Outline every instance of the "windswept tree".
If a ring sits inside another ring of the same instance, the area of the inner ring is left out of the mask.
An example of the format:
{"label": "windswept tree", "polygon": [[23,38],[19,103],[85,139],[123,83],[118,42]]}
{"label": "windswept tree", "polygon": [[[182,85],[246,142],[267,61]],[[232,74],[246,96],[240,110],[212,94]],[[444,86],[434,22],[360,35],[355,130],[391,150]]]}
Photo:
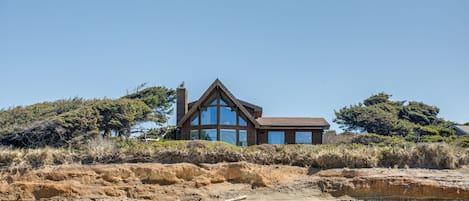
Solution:
{"label": "windswept tree", "polygon": [[420,134],[445,135],[450,135],[454,133],[448,128],[453,123],[437,117],[439,112],[439,108],[421,102],[411,101],[407,103],[404,101],[393,101],[389,99],[392,95],[384,93],[378,93],[366,99],[361,103],[347,107],[343,107],[339,111],[335,111],[336,119],[333,121],[338,124],[347,131],[355,131],[382,134],[383,135],[406,135],[416,133]]}
{"label": "windswept tree", "polygon": [[175,94],[176,96],[175,90],[166,88],[167,87],[156,86],[158,87],[151,87],[140,90],[138,89],[134,92],[123,97],[123,99],[134,99],[143,101],[153,112],[151,118],[147,119],[159,125],[168,122],[168,117],[173,111],[172,106],[175,101]]}
{"label": "windswept tree", "polygon": [[97,111],[98,117],[98,124],[101,131],[106,135],[110,135],[112,130],[119,136],[130,136],[131,132],[131,127],[135,125],[139,122],[149,121],[152,120],[151,116],[153,111],[150,107],[143,102],[139,100],[125,99],[119,99],[115,100],[104,100],[98,101],[93,104],[93,108]]}
{"label": "windswept tree", "polygon": [[162,125],[168,121],[168,116],[172,111],[172,105],[175,99],[175,90],[163,87],[151,87],[142,89],[117,99],[102,99],[86,100],[79,98],[68,99],[49,102],[40,103],[28,106],[23,106],[0,110],[0,144],[24,147],[61,146],[82,143],[91,137],[100,133],[107,135],[114,134],[120,136],[127,137],[132,134],[131,128],[142,122],[153,122],[158,125]]}

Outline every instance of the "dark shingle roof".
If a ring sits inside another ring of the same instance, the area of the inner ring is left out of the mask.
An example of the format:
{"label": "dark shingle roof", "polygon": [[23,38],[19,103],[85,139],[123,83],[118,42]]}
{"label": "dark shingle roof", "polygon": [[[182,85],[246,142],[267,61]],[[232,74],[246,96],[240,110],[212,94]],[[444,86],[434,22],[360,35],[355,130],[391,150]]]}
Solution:
{"label": "dark shingle roof", "polygon": [[299,118],[291,117],[262,117],[255,120],[262,126],[289,126],[308,127],[308,126],[315,127],[317,126],[322,127],[328,127],[330,126],[328,122],[323,118],[305,118],[297,117]]}
{"label": "dark shingle roof", "polygon": [[243,106],[252,108],[256,111],[262,111],[262,107],[259,106],[254,104],[250,103],[249,102],[238,99],[237,99]]}

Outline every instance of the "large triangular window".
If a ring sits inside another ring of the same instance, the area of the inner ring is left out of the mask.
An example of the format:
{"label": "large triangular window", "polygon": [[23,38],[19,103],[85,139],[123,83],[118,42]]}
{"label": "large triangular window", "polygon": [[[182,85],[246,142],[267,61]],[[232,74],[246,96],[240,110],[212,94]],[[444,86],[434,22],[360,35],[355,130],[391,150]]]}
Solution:
{"label": "large triangular window", "polygon": [[201,124],[204,125],[216,125],[217,123],[217,107],[215,106],[211,106],[209,107],[203,108],[201,111]]}
{"label": "large triangular window", "polygon": [[222,97],[220,100],[220,105],[227,105],[225,101],[224,101]]}
{"label": "large triangular window", "polygon": [[191,117],[191,125],[198,125],[199,123],[198,113],[197,113]]}
{"label": "large triangular window", "polygon": [[191,133],[192,139],[224,141],[232,144],[244,146],[247,145],[247,126],[246,116],[241,115],[240,109],[236,107],[233,101],[225,94],[220,90],[218,91],[213,91],[209,98],[203,100],[203,104],[197,107],[197,111],[191,118]]}
{"label": "large triangular window", "polygon": [[242,115],[239,115],[239,126],[247,126],[247,123],[245,119]]}
{"label": "large triangular window", "polygon": [[230,107],[224,106],[220,106],[220,124],[223,125],[236,125],[236,113],[235,109]]}
{"label": "large triangular window", "polygon": [[220,98],[220,105],[225,106],[234,106],[234,105],[231,101],[230,102],[228,98],[223,95],[221,95]]}
{"label": "large triangular window", "polygon": [[204,106],[216,106],[217,104],[217,98],[216,94],[213,94],[209,99],[208,98],[206,102],[205,100]]}

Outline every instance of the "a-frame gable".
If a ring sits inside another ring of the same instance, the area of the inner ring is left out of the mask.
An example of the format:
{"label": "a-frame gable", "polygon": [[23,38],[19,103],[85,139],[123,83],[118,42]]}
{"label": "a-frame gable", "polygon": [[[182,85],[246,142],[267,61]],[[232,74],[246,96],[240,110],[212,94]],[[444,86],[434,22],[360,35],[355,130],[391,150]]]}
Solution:
{"label": "a-frame gable", "polygon": [[247,110],[233,95],[221,82],[219,79],[216,79],[211,85],[191,108],[181,119],[176,126],[181,127],[183,123],[189,119],[198,109],[204,101],[208,99],[210,95],[212,95],[217,88],[232,102],[251,123],[253,123],[256,128],[260,127],[258,123]]}

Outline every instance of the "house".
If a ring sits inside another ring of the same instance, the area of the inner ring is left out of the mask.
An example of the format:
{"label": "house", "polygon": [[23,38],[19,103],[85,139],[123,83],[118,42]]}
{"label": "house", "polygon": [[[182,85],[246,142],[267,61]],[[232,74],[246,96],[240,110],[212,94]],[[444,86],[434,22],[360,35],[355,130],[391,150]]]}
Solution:
{"label": "house", "polygon": [[260,144],[321,144],[324,130],[330,127],[329,123],[323,118],[297,117],[262,117],[263,108],[254,104],[238,99],[217,79],[211,85],[197,101],[188,103],[188,94],[182,83],[177,89],[176,102],[177,116],[178,139],[187,140],[199,140],[222,141],[241,146]]}
{"label": "house", "polygon": [[460,136],[465,135],[469,135],[469,126],[458,125],[455,125],[451,127],[456,131],[456,135]]}

